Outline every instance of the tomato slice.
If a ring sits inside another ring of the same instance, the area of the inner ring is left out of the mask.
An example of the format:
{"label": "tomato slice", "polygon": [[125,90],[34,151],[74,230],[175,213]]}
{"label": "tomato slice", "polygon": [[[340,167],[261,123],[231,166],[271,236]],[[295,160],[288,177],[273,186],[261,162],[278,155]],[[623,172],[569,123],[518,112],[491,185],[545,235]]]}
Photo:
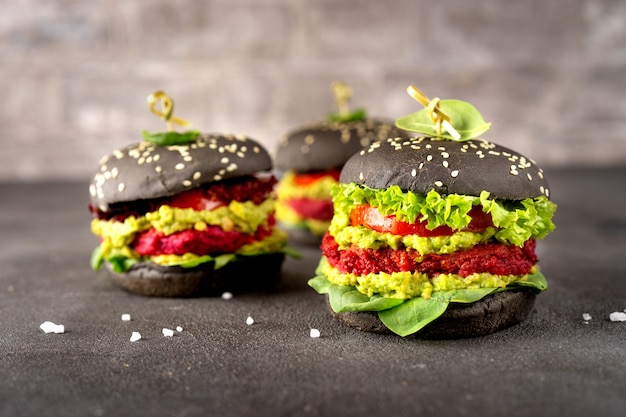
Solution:
{"label": "tomato slice", "polygon": [[[358,205],[352,211],[350,217],[352,226],[362,225],[380,233],[389,233],[401,236],[415,234],[422,237],[451,236],[455,232],[450,226],[439,226],[432,230],[428,230],[426,221],[417,221],[414,223],[410,223],[397,220],[394,215],[383,216],[376,208],[368,205]],[[469,213],[472,218],[469,225],[462,231],[480,232],[484,231],[487,227],[493,227],[493,223],[489,214],[483,212],[481,206],[474,206]]]}
{"label": "tomato slice", "polygon": [[205,192],[201,189],[194,189],[192,190],[186,191],[171,197],[171,198],[166,204],[171,207],[180,208],[190,208],[197,211],[206,210],[210,211],[226,204],[219,200],[208,198]]}
{"label": "tomato slice", "polygon": [[338,182],[340,174],[340,169],[330,169],[332,170],[318,171],[306,173],[299,173],[295,174],[294,179],[295,184],[299,186],[307,186],[312,184],[326,177],[330,177]]}

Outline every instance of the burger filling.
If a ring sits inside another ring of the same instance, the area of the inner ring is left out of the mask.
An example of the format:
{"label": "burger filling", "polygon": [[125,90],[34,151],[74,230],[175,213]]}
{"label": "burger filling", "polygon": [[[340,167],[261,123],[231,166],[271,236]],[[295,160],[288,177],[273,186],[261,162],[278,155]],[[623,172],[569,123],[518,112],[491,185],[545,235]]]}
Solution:
{"label": "burger filling", "polygon": [[321,236],[326,232],[333,216],[333,206],[331,196],[331,189],[338,181],[340,170],[336,169],[303,173],[291,171],[285,173],[277,188],[276,218],[279,222],[293,228],[307,229],[314,234]]}
{"label": "burger filling", "polygon": [[[493,292],[522,287],[540,291],[546,288],[546,281],[537,269],[536,240],[544,237],[554,229],[551,219],[557,206],[543,196],[519,201],[502,201],[490,198],[489,192],[482,192],[480,196],[442,195],[433,190],[426,195],[417,195],[394,186],[383,191],[353,184],[339,184],[333,188],[334,217],[321,245],[323,257],[318,268],[318,276],[309,282],[319,292],[328,294],[334,311],[377,311],[386,326],[404,336],[419,329],[442,313],[449,302],[473,302]],[[421,311],[417,320],[415,311]]]}
{"label": "burger filling", "polygon": [[273,177],[261,178],[247,175],[247,177],[210,184],[170,197],[117,204],[105,212],[91,207],[94,217],[91,227],[93,233],[100,237],[101,243],[94,254],[93,265],[97,269],[104,260],[108,260],[118,272],[122,272],[138,261],[148,261],[163,265],[193,266],[220,258],[219,266],[236,255],[256,255],[284,251],[286,238],[284,233],[275,228],[273,188],[276,181]]}

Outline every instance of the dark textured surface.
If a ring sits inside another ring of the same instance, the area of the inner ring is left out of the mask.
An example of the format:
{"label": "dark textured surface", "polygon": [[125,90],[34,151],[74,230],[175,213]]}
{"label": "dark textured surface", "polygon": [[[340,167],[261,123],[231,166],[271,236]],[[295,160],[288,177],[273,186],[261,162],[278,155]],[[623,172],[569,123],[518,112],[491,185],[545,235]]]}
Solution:
{"label": "dark textured surface", "polygon": [[[87,184],[0,184],[0,376],[0,416],[225,416],[229,415],[458,416],[622,416],[626,405],[626,323],[609,322],[609,313],[626,309],[626,194],[619,192],[626,181],[626,169],[547,171],[558,208],[555,220],[558,229],[537,247],[541,265],[551,287],[538,297],[528,321],[489,336],[448,341],[407,339],[358,331],[335,322],[326,310],[325,300],[306,285],[319,255],[318,250],[302,248],[303,260],[287,259],[277,293],[240,295],[228,301],[217,298],[149,298],[130,294],[113,285],[106,272],[96,273],[89,269],[89,255],[97,240],[89,232]],[[65,334],[44,334],[38,326],[46,320],[65,325]],[[168,339],[160,330],[180,325],[185,329]],[[139,331],[144,339],[134,343],[128,342],[132,331]],[[321,338],[309,338],[311,327],[321,330]],[[130,323],[119,319],[124,312],[132,315]],[[581,314],[590,313],[593,319],[586,324]],[[250,327],[244,323],[249,315],[256,321]]]}
{"label": "dark textured surface", "polygon": [[412,191],[417,194],[425,194],[434,189],[441,194],[462,194],[478,196],[483,189],[489,191],[493,197],[512,200],[521,200],[545,195],[549,196],[549,187],[542,170],[529,159],[515,151],[494,143],[479,139],[462,142],[435,139],[427,137],[417,137],[375,143],[366,149],[351,157],[346,163],[340,178],[341,183],[355,183],[378,189],[383,189],[395,185],[406,191]]}

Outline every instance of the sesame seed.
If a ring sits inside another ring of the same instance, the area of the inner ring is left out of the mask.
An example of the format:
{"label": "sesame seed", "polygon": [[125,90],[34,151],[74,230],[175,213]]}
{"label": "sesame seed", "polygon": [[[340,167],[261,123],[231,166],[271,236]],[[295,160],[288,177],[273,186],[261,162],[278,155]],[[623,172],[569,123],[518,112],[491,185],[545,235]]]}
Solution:
{"label": "sesame seed", "polygon": [[155,161],[155,162],[159,160],[160,159],[160,155],[158,154],[157,154],[153,156],[153,161]]}
{"label": "sesame seed", "polygon": [[245,157],[245,153],[240,151],[235,154],[240,158],[244,158]]}
{"label": "sesame seed", "polygon": [[417,174],[417,173],[416,169],[412,169],[411,174],[411,176],[415,177]]}
{"label": "sesame seed", "polygon": [[259,147],[255,146],[253,148],[253,152],[255,153],[259,153],[260,151]]}
{"label": "sesame seed", "polygon": [[156,165],[155,170],[157,173],[161,173],[162,172],[162,168],[161,166],[157,166]]}
{"label": "sesame seed", "polygon": [[96,194],[96,188],[93,184],[89,186],[89,191],[91,196],[95,196]]}
{"label": "sesame seed", "polygon": [[449,153],[445,152],[442,152],[441,154],[443,158],[449,158]]}
{"label": "sesame seed", "polygon": [[426,159],[428,161],[432,161],[433,158],[432,155],[428,155]]}
{"label": "sesame seed", "polygon": [[444,184],[440,181],[435,181],[434,184],[438,187],[442,187],[443,185]]}
{"label": "sesame seed", "polygon": [[454,171],[451,171],[450,175],[452,176],[450,177],[456,178],[458,176],[459,172],[458,170],[453,170]]}
{"label": "sesame seed", "polygon": [[219,181],[223,178],[222,177],[221,175],[217,175],[217,174],[213,176],[213,178],[215,181]]}
{"label": "sesame seed", "polygon": [[187,162],[190,162],[194,159],[190,156],[186,156],[182,159]]}
{"label": "sesame seed", "polygon": [[315,138],[311,133],[304,138],[304,143],[308,145],[312,145],[315,141]]}
{"label": "sesame seed", "polygon": [[125,184],[124,183],[120,183],[118,186],[118,190],[119,192],[123,192],[125,188]]}
{"label": "sesame seed", "polygon": [[145,162],[145,158],[144,157],[140,157],[137,161],[138,164],[141,165]]}
{"label": "sesame seed", "polygon": [[192,182],[189,180],[185,180],[182,182],[183,186],[188,187],[192,185]]}
{"label": "sesame seed", "polygon": [[175,165],[175,169],[178,170],[183,170],[185,168],[185,164],[181,163],[177,163],[179,164]]}
{"label": "sesame seed", "polygon": [[527,177],[529,181],[532,181],[532,177],[530,173],[527,173]]}
{"label": "sesame seed", "polygon": [[448,161],[444,160],[442,163],[442,165],[446,168],[448,168],[449,164]]}
{"label": "sesame seed", "polygon": [[233,163],[232,163],[225,169],[229,172],[232,172],[236,170],[237,169],[237,165]]}
{"label": "sesame seed", "polygon": [[195,180],[197,180],[201,177],[201,173],[198,171],[194,173],[192,178]]}
{"label": "sesame seed", "polygon": [[359,178],[362,182],[364,180],[364,176],[363,172],[360,172],[359,174]]}
{"label": "sesame seed", "polygon": [[223,164],[227,164],[229,162],[229,158],[225,157],[224,157],[219,161]]}

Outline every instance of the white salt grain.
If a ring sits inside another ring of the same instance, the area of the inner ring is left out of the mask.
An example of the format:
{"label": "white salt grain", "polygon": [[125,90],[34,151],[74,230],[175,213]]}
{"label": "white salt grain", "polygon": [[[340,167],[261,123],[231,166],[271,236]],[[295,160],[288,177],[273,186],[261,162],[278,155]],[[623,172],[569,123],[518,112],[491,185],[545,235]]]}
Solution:
{"label": "white salt grain", "polygon": [[317,329],[312,328],[311,330],[310,328],[310,337],[313,338],[319,338],[320,336],[320,331]]}
{"label": "white salt grain", "polygon": [[170,329],[166,328],[164,328],[163,327],[162,332],[165,337],[173,337],[174,333],[174,331]]}
{"label": "white salt grain", "polygon": [[52,333],[59,334],[64,333],[64,325],[60,324],[58,325],[54,323],[49,321],[46,321],[40,325],[40,329],[42,330],[46,333]]}
{"label": "white salt grain", "polygon": [[588,313],[583,313],[583,315],[582,316],[584,321],[588,321],[592,320],[592,316]]}
{"label": "white salt grain", "polygon": [[121,316],[121,320],[124,321],[130,321],[131,319],[131,318],[130,314],[122,314]]}
{"label": "white salt grain", "polygon": [[612,312],[609,317],[612,322],[625,322],[626,320],[626,313],[622,312]]}
{"label": "white salt grain", "polygon": [[254,319],[250,316],[248,316],[247,320],[246,318],[246,323],[247,325],[251,325],[254,324]]}
{"label": "white salt grain", "polygon": [[225,300],[229,300],[233,298],[233,294],[230,292],[224,292],[221,296],[221,298]]}
{"label": "white salt grain", "polygon": [[181,332],[183,331],[183,327],[181,326],[177,326],[176,329],[177,332]]}
{"label": "white salt grain", "polygon": [[139,332],[132,332],[131,339],[130,337],[130,342],[135,342],[141,339],[141,336]]}

